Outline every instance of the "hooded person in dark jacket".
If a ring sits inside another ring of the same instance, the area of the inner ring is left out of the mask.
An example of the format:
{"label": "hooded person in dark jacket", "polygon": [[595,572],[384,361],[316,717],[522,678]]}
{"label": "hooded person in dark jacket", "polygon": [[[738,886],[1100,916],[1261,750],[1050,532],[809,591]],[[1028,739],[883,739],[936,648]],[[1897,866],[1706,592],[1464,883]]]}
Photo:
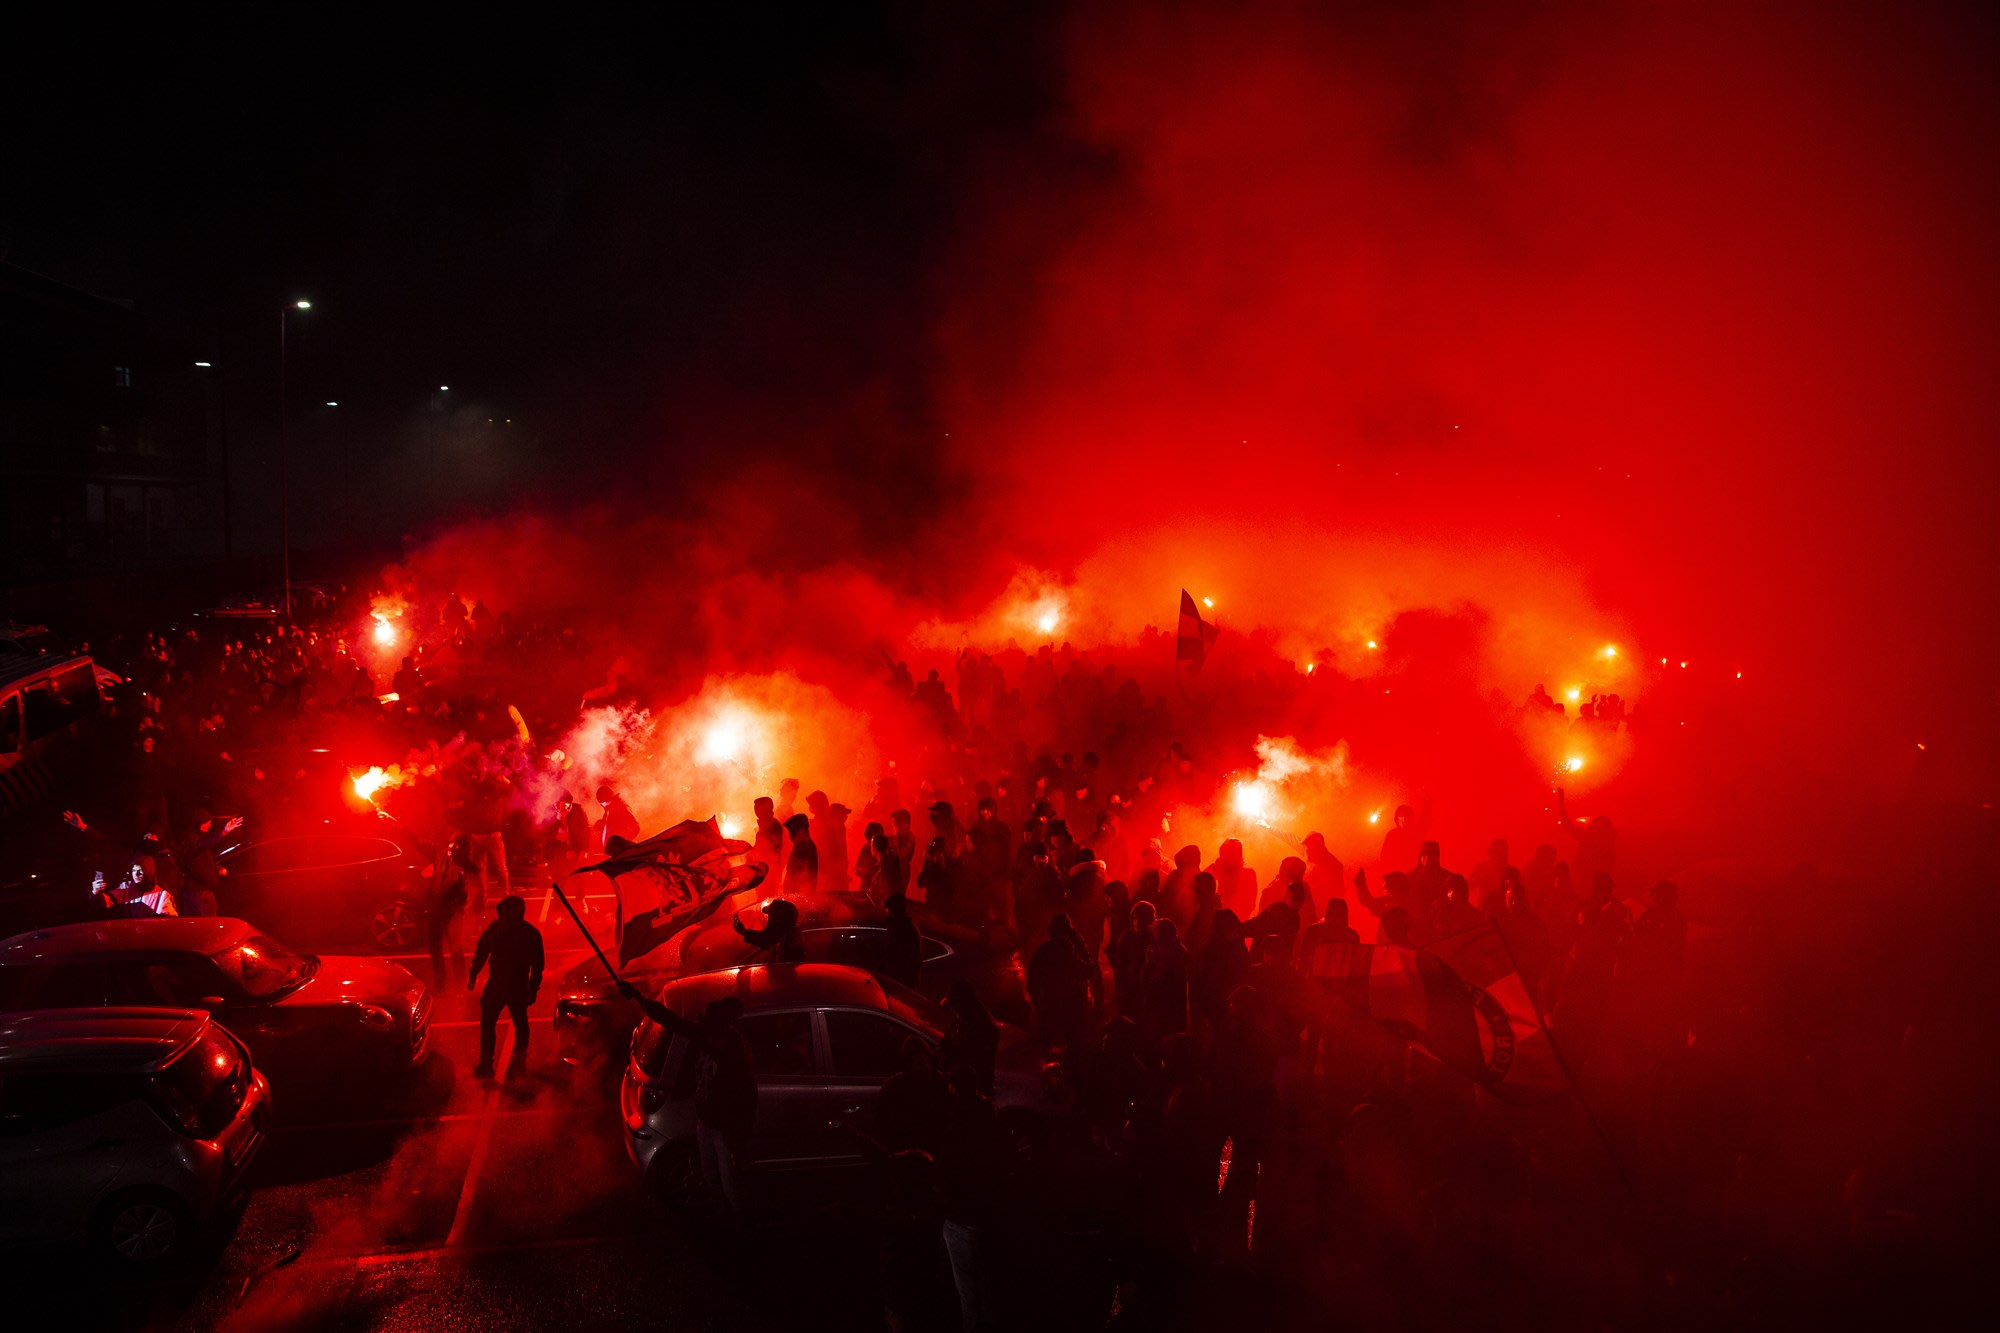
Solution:
{"label": "hooded person in dark jacket", "polygon": [[783,892],[791,896],[809,895],[817,891],[819,879],[819,858],[818,849],[812,837],[809,816],[796,812],[785,821],[784,826],[791,838],[791,845],[785,868]]}
{"label": "hooded person in dark jacket", "polygon": [[751,1130],[756,1118],[758,1091],[750,1049],[737,1024],[744,1010],[741,1001],[730,995],[709,1002],[698,1022],[690,1022],[663,1004],[644,998],[637,989],[620,978],[618,988],[641,1008],[645,1016],[689,1043],[695,1059],[682,1061],[682,1085],[675,1089],[676,1096],[694,1095],[697,1122],[696,1138],[702,1173],[712,1201],[720,1202],[733,1220],[744,1216],[747,1202],[744,1179]]}

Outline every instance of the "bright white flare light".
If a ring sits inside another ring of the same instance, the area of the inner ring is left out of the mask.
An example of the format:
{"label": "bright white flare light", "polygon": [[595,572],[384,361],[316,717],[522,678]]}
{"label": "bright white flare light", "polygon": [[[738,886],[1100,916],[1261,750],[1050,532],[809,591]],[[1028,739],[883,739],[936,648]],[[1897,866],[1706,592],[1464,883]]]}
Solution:
{"label": "bright white flare light", "polygon": [[377,614],[372,634],[374,641],[381,646],[390,646],[396,641],[397,633],[395,628],[389,619]]}
{"label": "bright white flare light", "polygon": [[718,828],[722,836],[726,838],[737,838],[739,831],[739,826],[735,818],[726,814],[719,814],[718,819]]}
{"label": "bright white flare light", "polygon": [[1261,824],[1267,820],[1271,805],[1270,791],[1261,781],[1237,782],[1233,796],[1233,806],[1238,813]]}
{"label": "bright white flare light", "polygon": [[728,712],[717,718],[704,733],[697,757],[700,762],[714,764],[728,763],[742,757],[749,740],[747,720],[739,713]]}
{"label": "bright white flare light", "polygon": [[1573,755],[1566,758],[1562,766],[1563,770],[1569,773],[1575,773],[1581,771],[1585,765],[1585,758],[1579,755]]}
{"label": "bright white flare light", "polygon": [[1042,611],[1036,622],[1039,630],[1043,633],[1053,633],[1060,622],[1059,613],[1053,609]]}

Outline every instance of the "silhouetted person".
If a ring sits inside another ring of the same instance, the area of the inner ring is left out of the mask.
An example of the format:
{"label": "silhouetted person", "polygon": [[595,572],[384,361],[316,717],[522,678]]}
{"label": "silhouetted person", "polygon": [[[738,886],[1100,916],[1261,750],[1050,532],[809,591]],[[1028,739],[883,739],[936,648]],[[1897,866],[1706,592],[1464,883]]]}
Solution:
{"label": "silhouetted person", "polygon": [[1506,840],[1496,838],[1489,843],[1486,858],[1475,865],[1467,877],[1474,906],[1489,916],[1496,914],[1503,904],[1505,891],[1503,878],[1512,868],[1509,862],[1509,846]]}
{"label": "silhouetted person", "polygon": [[454,838],[438,861],[433,877],[431,895],[427,913],[427,937],[435,987],[442,990],[448,979],[447,961],[462,969],[465,964],[461,935],[461,919],[468,905],[467,883],[473,867],[469,845],[462,836]]}
{"label": "silhouetted person", "polygon": [[1139,1022],[1145,1018],[1144,984],[1147,954],[1152,942],[1152,932],[1157,916],[1153,903],[1142,900],[1131,904],[1127,923],[1112,942],[1111,958],[1118,1013]]}
{"label": "silhouetted person", "polygon": [[473,1076],[484,1079],[492,1076],[498,1017],[503,1009],[510,1015],[515,1037],[508,1065],[509,1077],[525,1068],[530,1033],[528,1007],[534,1002],[542,979],[545,959],[541,932],[525,921],[526,903],[520,895],[509,894],[496,905],[496,919],[485,928],[477,943],[466,987],[471,990],[483,970],[490,969],[480,1003],[480,1057]]}
{"label": "silhouetted person", "polygon": [[1598,873],[1614,874],[1616,832],[1608,816],[1600,815],[1585,821],[1577,821],[1568,813],[1565,790],[1557,788],[1558,812],[1559,824],[1577,840],[1577,848],[1572,863],[1572,871],[1577,881],[1586,884],[1593,883]]}
{"label": "silhouetted person", "polygon": [[1306,869],[1306,879],[1313,901],[1320,904],[1345,895],[1345,878],[1343,864],[1329,849],[1323,834],[1310,831],[1303,840]]}
{"label": "silhouetted person", "polygon": [[896,855],[895,845],[889,841],[889,835],[878,829],[868,840],[868,846],[874,854],[874,869],[867,882],[860,887],[877,903],[886,903],[892,898],[904,898],[903,886],[909,882],[909,876],[904,872],[902,859]]}
{"label": "silhouetted person", "polygon": [[776,818],[773,798],[762,796],[755,799],[753,806],[756,828],[755,834],[757,854],[776,874],[778,886],[782,887],[785,859],[785,831],[783,823]]}
{"label": "silhouetted person", "polygon": [[1173,868],[1165,877],[1156,906],[1162,916],[1174,921],[1178,929],[1185,934],[1193,916],[1196,905],[1194,878],[1200,871],[1200,850],[1195,844],[1181,847],[1174,855]]}
{"label": "silhouetted person", "polygon": [[1529,903],[1524,886],[1517,877],[1507,888],[1501,913],[1495,918],[1520,973],[1531,994],[1539,997],[1549,960],[1549,934],[1542,920]]}
{"label": "silhouetted person", "polygon": [[1234,912],[1226,908],[1217,912],[1211,936],[1194,955],[1189,974],[1189,999],[1192,1009],[1204,1019],[1211,1031],[1219,1031],[1225,1016],[1229,994],[1248,980],[1251,962],[1242,925]]}
{"label": "silhouetted person", "polygon": [[1435,913],[1431,933],[1432,942],[1446,939],[1472,929],[1484,923],[1487,918],[1469,901],[1469,883],[1464,875],[1452,874],[1446,877],[1444,896]]}
{"label": "silhouetted person", "polygon": [[722,1204],[731,1219],[740,1219],[746,1212],[745,1180],[751,1131],[756,1117],[758,1090],[750,1049],[737,1024],[744,1010],[739,999],[729,995],[709,1002],[698,1022],[690,1022],[661,1003],[646,998],[621,978],[617,986],[654,1022],[690,1043],[695,1058],[682,1060],[680,1078],[672,1093],[679,1099],[691,1094],[695,1100],[697,1153],[710,1200]]}
{"label": "silhouetted person", "polygon": [[876,1137],[883,1146],[893,1151],[912,1149],[934,1151],[949,1107],[945,1081],[936,1071],[930,1049],[922,1039],[912,1035],[902,1042],[900,1071],[886,1080],[877,1099],[875,1119]]}
{"label": "silhouetted person", "polygon": [[1188,1028],[1191,973],[1190,956],[1171,919],[1162,917],[1153,922],[1144,965],[1142,1027],[1154,1041],[1177,1033],[1184,1033]]}
{"label": "silhouetted person", "polygon": [[806,814],[796,813],[785,821],[785,827],[791,838],[791,846],[786,862],[782,891],[789,896],[807,896],[817,891],[819,879],[819,852],[811,834],[810,819]]}
{"label": "silhouetted person", "polygon": [[1191,881],[1194,903],[1184,934],[1188,947],[1198,953],[1206,944],[1211,934],[1218,911],[1228,910],[1234,913],[1234,909],[1226,908],[1220,898],[1217,880],[1209,871],[1197,872]]}
{"label": "silhouetted person", "polygon": [[796,963],[804,961],[804,949],[798,938],[798,910],[793,903],[782,897],[770,901],[765,907],[765,925],[755,928],[746,927],[739,916],[731,921],[736,932],[755,948],[766,951],[774,963]]}
{"label": "silhouetted person", "polygon": [[1408,805],[1399,805],[1394,812],[1392,826],[1384,835],[1379,864],[1383,871],[1406,870],[1417,862],[1420,845],[1428,832],[1432,816],[1431,798],[1426,794],[1420,814]]}
{"label": "silhouetted person", "polygon": [[884,973],[892,979],[912,989],[917,987],[922,961],[922,937],[919,927],[911,916],[907,897],[901,894],[893,894],[886,901]]}
{"label": "silhouetted person", "polygon": [[[1238,839],[1231,838],[1223,841],[1218,849],[1218,856],[1206,870],[1213,878],[1219,906],[1225,906],[1241,915],[1256,911],[1257,889],[1254,872],[1245,864],[1243,843]],[[1190,937],[1199,948],[1199,942],[1190,929]]]}
{"label": "silhouetted person", "polygon": [[640,838],[640,827],[636,817],[620,796],[607,784],[600,784],[595,794],[604,813],[598,827],[597,847],[599,851],[606,850],[610,837],[621,837],[634,842]]}
{"label": "silhouetted person", "polygon": [[1014,892],[1014,921],[1019,950],[1024,964],[1047,932],[1049,922],[1060,908],[1065,885],[1061,876],[1054,867],[1045,844],[1037,843],[1027,849],[1027,862],[1017,874]]}
{"label": "silhouetted person", "polygon": [[1037,948],[1028,963],[1026,982],[1040,1040],[1050,1047],[1073,1047],[1090,1010],[1090,967],[1066,915],[1058,913],[1050,921],[1047,940]]}
{"label": "silhouetted person", "polygon": [[999,1028],[969,982],[960,977],[948,988],[943,1005],[951,1018],[939,1051],[939,1063],[947,1069],[965,1067],[973,1073],[978,1090],[990,1096],[999,1037]]}

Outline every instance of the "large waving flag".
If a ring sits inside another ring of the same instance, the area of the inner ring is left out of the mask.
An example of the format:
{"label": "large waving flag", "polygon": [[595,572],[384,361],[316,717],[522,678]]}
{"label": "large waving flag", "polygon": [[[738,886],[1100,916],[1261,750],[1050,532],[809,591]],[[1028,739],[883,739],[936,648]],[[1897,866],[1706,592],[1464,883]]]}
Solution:
{"label": "large waving flag", "polygon": [[618,959],[620,966],[652,950],[701,919],[732,894],[757,887],[769,870],[761,863],[740,864],[733,859],[751,850],[752,843],[722,837],[716,819],[704,821],[686,820],[661,833],[637,842],[612,837],[606,860],[579,870],[601,872],[612,880],[618,904]]}
{"label": "large waving flag", "polygon": [[1427,951],[1384,945],[1322,944],[1311,958],[1312,975],[1359,1012],[1421,1044],[1445,1064],[1464,1073],[1504,1100],[1529,1103],[1558,1096],[1570,1089],[1569,1079],[1497,927],[1489,922],[1439,942]]}
{"label": "large waving flag", "polygon": [[1184,588],[1181,592],[1176,651],[1177,662],[1186,664],[1189,670],[1199,670],[1205,658],[1206,652],[1217,636],[1217,628],[1204,622],[1201,618],[1195,600]]}

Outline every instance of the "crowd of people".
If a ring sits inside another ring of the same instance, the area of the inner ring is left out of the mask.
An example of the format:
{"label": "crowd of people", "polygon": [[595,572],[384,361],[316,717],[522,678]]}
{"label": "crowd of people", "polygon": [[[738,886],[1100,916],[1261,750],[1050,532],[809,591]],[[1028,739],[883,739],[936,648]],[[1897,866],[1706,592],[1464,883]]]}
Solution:
{"label": "crowd of people", "polygon": [[[1729,1251],[1752,1227],[1684,1234],[1670,1257],[1639,1197],[1678,1170],[1678,1218],[1716,1219],[1759,1163],[1744,1133],[1650,1150],[1630,1146],[1674,1139],[1661,1107],[1686,1105],[1700,1061],[1686,924],[1674,883],[1624,884],[1612,818],[1575,818],[1558,792],[1555,823],[1522,859],[1498,836],[1469,864],[1435,839],[1429,799],[1396,808],[1377,849],[1251,831],[1206,848],[1171,836],[1176,811],[1209,803],[1222,776],[1183,738],[1175,709],[1126,671],[1067,648],[958,655],[953,681],[891,661],[882,674],[907,707],[884,730],[917,738],[872,791],[829,793],[788,777],[749,810],[751,855],[771,865],[765,891],[793,904],[827,892],[866,895],[899,937],[898,981],[918,978],[920,931],[949,926],[1010,948],[1021,969],[1038,1040],[1078,1108],[1072,1126],[1026,1152],[990,1102],[997,1023],[970,986],[953,991],[947,1047],[909,1049],[868,1139],[893,1217],[881,1235],[885,1300],[913,1309],[944,1298],[969,1329],[1009,1326],[1036,1312],[1058,1326],[1177,1327],[1230,1311],[1337,1311],[1362,1324],[1466,1322],[1549,1298],[1565,1306],[1557,1322],[1615,1322],[1660,1301],[1730,1300],[1755,1282]],[[405,794],[407,822],[431,830],[448,871],[435,877],[431,950],[442,979],[453,964],[459,915],[510,893],[509,863],[543,860],[565,870],[645,832],[610,774],[595,785],[549,771],[522,733],[555,734],[576,715],[578,690],[523,679],[522,661],[589,666],[572,637],[459,608],[386,672],[369,666],[364,632],[288,627],[146,636],[113,703],[103,810],[73,820],[124,880],[102,886],[107,911],[227,911],[212,859],[234,816],[281,819],[314,736],[334,731],[433,756]],[[1573,1096],[1550,1108],[1510,1107],[1431,1057],[1422,1042],[1329,999],[1314,970],[1324,945],[1425,949],[1488,926],[1498,932],[1596,1118]],[[740,1133],[756,1080],[717,1013],[702,1034],[718,1085],[697,1092],[730,1134]],[[1570,725],[1603,732],[1632,722],[1630,704],[1599,698]],[[614,675],[582,702],[602,707],[631,686]],[[1876,1206],[1853,1244],[1880,1241]],[[1528,710],[1562,709],[1540,690]]]}

